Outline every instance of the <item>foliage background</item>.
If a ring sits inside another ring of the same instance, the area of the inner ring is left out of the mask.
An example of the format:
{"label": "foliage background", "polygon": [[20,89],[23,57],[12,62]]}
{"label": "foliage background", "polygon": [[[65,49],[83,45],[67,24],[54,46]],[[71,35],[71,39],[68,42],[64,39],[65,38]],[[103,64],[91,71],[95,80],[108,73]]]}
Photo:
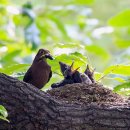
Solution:
{"label": "foliage background", "polygon": [[[39,48],[45,48],[49,49],[56,59],[53,61],[48,61],[52,68],[53,72],[53,76],[51,80],[43,89],[44,90],[49,89],[51,84],[59,81],[63,78],[60,74],[60,70],[58,62],[61,61],[70,64],[75,60],[75,68],[80,66],[80,70],[82,73],[85,69],[87,63],[94,69],[96,67],[95,78],[97,81],[102,83],[114,91],[118,93],[126,96],[130,96],[130,35],[130,0],[120,0],[116,1],[112,0],[63,0],[59,1],[53,0],[29,0],[31,1],[24,0],[20,1],[16,0],[1,0],[0,3],[0,72],[5,73],[11,76],[18,78],[22,80],[24,74],[30,65],[36,53]],[[7,121],[7,117],[8,115],[6,109],[0,105],[0,118]]]}
{"label": "foliage background", "polygon": [[0,72],[2,72],[22,80],[23,76],[27,69],[30,65],[36,53],[39,48],[45,48],[49,49],[56,59],[53,61],[48,61],[52,68],[53,72],[53,76],[51,80],[43,89],[44,90],[49,88],[52,83],[60,81],[62,78],[60,71],[58,62],[61,61],[71,64],[72,61],[75,61],[75,68],[80,66],[80,71],[83,72],[88,63],[92,68],[96,68],[95,77],[98,82],[103,82],[103,84],[112,89],[116,92],[125,95],[130,96],[130,84],[129,80],[130,72],[130,28],[130,8],[129,10],[130,1],[128,0],[123,1],[121,0],[116,1],[110,0],[64,0],[60,1],[52,0],[34,0],[30,1],[24,0],[20,1],[16,0],[1,0],[0,5],[0,33]]}

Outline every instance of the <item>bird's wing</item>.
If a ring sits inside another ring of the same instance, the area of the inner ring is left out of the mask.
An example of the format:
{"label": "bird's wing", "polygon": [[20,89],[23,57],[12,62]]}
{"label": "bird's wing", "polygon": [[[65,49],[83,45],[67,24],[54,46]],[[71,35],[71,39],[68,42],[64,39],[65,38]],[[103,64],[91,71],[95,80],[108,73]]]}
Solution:
{"label": "bird's wing", "polygon": [[49,82],[51,77],[52,77],[52,71],[50,71],[48,81],[46,82]]}
{"label": "bird's wing", "polygon": [[30,67],[27,72],[26,72],[24,76],[23,81],[26,82],[30,81],[31,78],[32,80],[32,74],[31,67]]}

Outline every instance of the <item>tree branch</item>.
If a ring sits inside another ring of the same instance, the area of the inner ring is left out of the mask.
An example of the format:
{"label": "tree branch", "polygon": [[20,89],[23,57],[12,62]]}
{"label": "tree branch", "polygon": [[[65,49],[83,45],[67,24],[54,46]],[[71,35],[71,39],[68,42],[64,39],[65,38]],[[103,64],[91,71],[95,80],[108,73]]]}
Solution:
{"label": "tree branch", "polygon": [[9,117],[10,123],[5,122],[0,120],[0,130],[130,130],[130,107],[123,105],[119,106],[119,105],[115,106],[103,107],[96,105],[83,106],[76,104],[67,104],[54,99],[48,94],[39,90],[33,86],[26,83],[18,80],[14,78],[8,76],[4,74],[0,74],[0,104],[5,106],[9,114]]}

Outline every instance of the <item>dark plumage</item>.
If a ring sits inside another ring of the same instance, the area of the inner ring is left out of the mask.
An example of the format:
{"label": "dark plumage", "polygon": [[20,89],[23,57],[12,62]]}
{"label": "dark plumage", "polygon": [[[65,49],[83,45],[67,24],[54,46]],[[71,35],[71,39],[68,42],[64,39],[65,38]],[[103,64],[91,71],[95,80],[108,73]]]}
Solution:
{"label": "dark plumage", "polygon": [[95,83],[94,77],[94,73],[95,69],[92,71],[90,69],[88,64],[87,67],[84,73],[87,75],[92,82],[93,83]]}
{"label": "dark plumage", "polygon": [[70,66],[62,62],[59,62],[60,67],[62,75],[63,74],[64,75],[65,70],[70,67]]}
{"label": "dark plumage", "polygon": [[68,65],[62,62],[59,62],[61,71],[62,75],[63,73],[64,78],[61,82],[52,84],[51,87],[54,88],[60,87],[66,85],[66,84],[81,83],[91,84],[93,80],[93,82],[95,82],[93,78],[93,71],[92,73],[87,65],[87,67],[86,71],[83,73],[81,73],[77,70],[80,68],[78,68],[74,70],[73,69],[74,61],[71,65],[71,66]]}
{"label": "dark plumage", "polygon": [[[61,82],[57,83],[54,83],[50,86],[53,88],[55,88],[63,86],[67,84],[71,84],[75,82],[74,81],[72,77],[72,73],[71,75],[72,71],[71,70],[72,65],[70,66],[62,62],[59,62],[62,75],[64,76],[64,78]],[[73,64],[73,63],[72,62],[72,64]]]}
{"label": "dark plumage", "polygon": [[23,81],[31,84],[35,86],[40,89],[48,82],[49,82],[50,79],[52,75],[51,67],[47,64],[47,58],[51,60],[53,59],[52,56],[51,56],[49,51],[45,49],[39,49],[38,53],[36,55],[30,68],[29,68],[25,74],[24,79],[23,77]]}

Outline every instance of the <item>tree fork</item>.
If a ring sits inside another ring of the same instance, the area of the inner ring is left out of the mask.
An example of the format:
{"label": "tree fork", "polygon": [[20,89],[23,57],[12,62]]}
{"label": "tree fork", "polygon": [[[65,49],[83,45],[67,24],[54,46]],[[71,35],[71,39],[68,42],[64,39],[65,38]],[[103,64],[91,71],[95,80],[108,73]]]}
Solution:
{"label": "tree fork", "polygon": [[4,74],[0,74],[0,104],[4,106],[7,110],[9,114],[8,120],[9,118],[10,122],[10,123],[0,120],[0,130],[130,130],[130,107],[126,106],[125,104],[123,105],[112,106],[112,105],[108,107],[103,107],[96,105],[83,106],[76,104],[66,104],[57,100],[52,98],[50,95],[45,93],[31,85],[11,77]]}

